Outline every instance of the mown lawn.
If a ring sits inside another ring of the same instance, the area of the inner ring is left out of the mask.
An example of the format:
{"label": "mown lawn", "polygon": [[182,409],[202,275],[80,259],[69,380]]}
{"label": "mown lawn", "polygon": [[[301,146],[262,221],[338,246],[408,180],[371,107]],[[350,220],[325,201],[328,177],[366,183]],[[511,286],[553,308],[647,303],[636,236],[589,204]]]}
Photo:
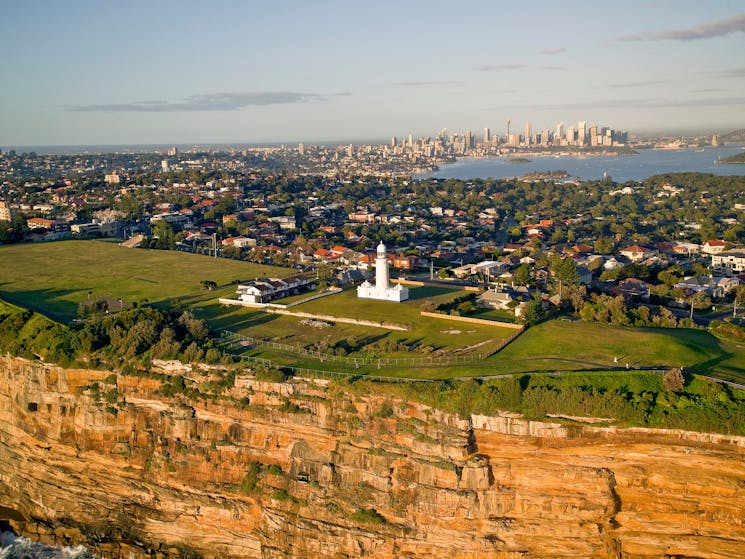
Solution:
{"label": "mown lawn", "polygon": [[[425,298],[437,303],[452,299],[463,292],[458,290],[426,287],[411,288],[412,301],[397,303],[357,299],[356,291],[352,289],[292,307],[289,311],[386,322],[409,326],[410,330],[404,331],[335,322],[328,328],[314,328],[301,324],[302,318],[270,314],[246,308],[221,306],[214,300],[198,302],[194,305],[199,316],[209,320],[213,328],[228,330],[252,337],[303,347],[325,341],[329,348],[347,340],[356,339],[358,345],[385,344],[390,347],[378,355],[387,357],[422,358],[437,350],[466,355],[482,354],[513,333],[512,329],[456,322],[444,319],[424,317],[420,316],[420,307]],[[369,356],[369,350],[364,349],[349,353],[350,357]],[[408,352],[401,344],[415,349]]]}
{"label": "mown lawn", "polygon": [[[625,369],[627,362],[631,371],[657,367],[684,367],[684,370],[745,384],[745,345],[717,338],[705,331],[684,329],[632,329],[580,322],[550,321],[529,329],[500,352],[482,361],[461,365],[445,366],[365,367],[360,372],[398,377],[442,379],[449,378],[502,375],[514,373],[586,371],[588,375],[604,373],[611,376],[626,374]],[[266,349],[252,350],[251,355],[277,361],[282,364],[350,372],[348,368],[336,363],[321,363],[309,357],[293,359],[291,355]],[[261,325],[270,331],[289,332],[294,326],[285,327],[281,321],[289,317],[278,317]],[[298,332],[290,337],[300,339],[302,335]],[[333,340],[336,334],[326,330]],[[621,367],[619,372],[610,371]],[[342,329],[347,325],[337,325]]]}
{"label": "mown lawn", "polygon": [[578,321],[571,322],[554,320],[532,327],[499,353],[487,360],[495,373],[541,371],[587,370],[620,367],[640,368],[657,366],[680,367],[738,382],[745,382],[745,345],[720,339],[703,330],[681,329],[650,329],[622,328]]}
{"label": "mown lawn", "polygon": [[76,317],[79,303],[88,299],[90,291],[92,300],[121,298],[128,302],[158,302],[166,304],[178,298],[203,293],[202,280],[209,280],[223,286],[236,280],[243,281],[263,276],[283,277],[292,274],[293,270],[187,253],[126,248],[111,242],[91,240],[0,246],[0,297],[63,322],[68,322]]}

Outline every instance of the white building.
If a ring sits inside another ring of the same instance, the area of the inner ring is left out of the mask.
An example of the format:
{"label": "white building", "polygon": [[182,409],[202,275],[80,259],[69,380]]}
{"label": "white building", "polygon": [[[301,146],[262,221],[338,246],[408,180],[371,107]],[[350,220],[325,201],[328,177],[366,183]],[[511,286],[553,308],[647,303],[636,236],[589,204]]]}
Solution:
{"label": "white building", "polygon": [[745,272],[745,250],[731,250],[712,255],[712,267],[717,271],[728,274],[737,274]]}
{"label": "white building", "polygon": [[392,286],[390,285],[387,254],[385,245],[381,242],[377,248],[377,253],[375,262],[376,272],[376,283],[373,285],[367,280],[357,287],[358,298],[374,299],[379,300],[399,302],[409,299],[409,289],[399,284]]}

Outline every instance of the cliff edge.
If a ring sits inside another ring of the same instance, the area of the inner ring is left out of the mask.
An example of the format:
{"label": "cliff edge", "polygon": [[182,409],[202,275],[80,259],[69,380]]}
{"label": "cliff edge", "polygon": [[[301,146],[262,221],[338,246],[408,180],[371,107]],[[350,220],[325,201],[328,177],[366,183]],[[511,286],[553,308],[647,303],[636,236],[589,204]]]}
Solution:
{"label": "cliff edge", "polygon": [[85,543],[103,557],[410,558],[678,557],[725,558],[745,556],[745,437],[650,429],[622,429],[532,421],[508,413],[460,418],[413,402],[349,393],[327,381],[295,379],[291,382],[268,382],[237,375],[228,396],[188,397],[163,390],[164,380],[178,373],[210,382],[209,371],[164,369],[160,377],[113,374],[105,371],[69,369],[7,356],[0,359],[0,514],[20,533],[53,544]]}

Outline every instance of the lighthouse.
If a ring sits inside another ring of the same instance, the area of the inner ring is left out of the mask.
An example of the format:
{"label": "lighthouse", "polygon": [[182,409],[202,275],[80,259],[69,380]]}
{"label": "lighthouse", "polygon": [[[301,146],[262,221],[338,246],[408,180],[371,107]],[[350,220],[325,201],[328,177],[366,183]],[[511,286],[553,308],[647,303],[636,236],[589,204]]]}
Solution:
{"label": "lighthouse", "polygon": [[381,241],[377,248],[375,265],[376,273],[376,287],[379,288],[388,289],[390,286],[388,264],[386,247]]}
{"label": "lighthouse", "polygon": [[387,252],[386,246],[381,241],[377,248],[375,262],[376,276],[376,281],[374,285],[367,280],[357,287],[358,298],[372,299],[397,302],[403,301],[409,299],[409,289],[399,284],[391,286],[389,276]]}

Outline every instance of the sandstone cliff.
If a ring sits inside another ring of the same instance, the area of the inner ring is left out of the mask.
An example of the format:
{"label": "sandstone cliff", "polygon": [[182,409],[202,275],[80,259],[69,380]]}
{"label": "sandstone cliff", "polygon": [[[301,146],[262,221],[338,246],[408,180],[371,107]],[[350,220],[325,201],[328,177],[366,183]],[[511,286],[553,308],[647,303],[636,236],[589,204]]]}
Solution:
{"label": "sandstone cliff", "polygon": [[417,404],[343,393],[322,381],[264,382],[237,376],[229,398],[162,397],[160,379],[85,370],[67,370],[21,359],[1,358],[0,363],[0,518],[9,519],[16,530],[49,543],[86,543],[104,557],[260,557],[264,558],[441,557],[451,558],[636,557],[680,557],[725,558],[745,556],[745,438],[645,429],[618,429],[529,421],[507,413],[461,419]]}

